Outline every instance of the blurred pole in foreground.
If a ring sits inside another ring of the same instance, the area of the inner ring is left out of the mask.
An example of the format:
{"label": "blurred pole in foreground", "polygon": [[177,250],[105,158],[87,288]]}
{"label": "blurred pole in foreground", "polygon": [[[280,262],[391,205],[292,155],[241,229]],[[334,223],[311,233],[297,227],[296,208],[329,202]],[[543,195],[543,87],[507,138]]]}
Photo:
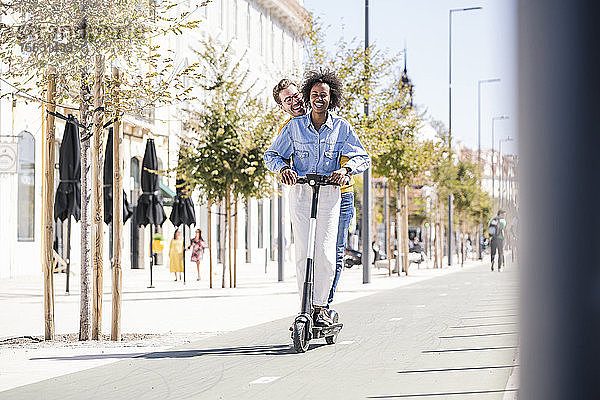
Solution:
{"label": "blurred pole in foreground", "polygon": [[[600,198],[598,186],[600,141],[600,65],[597,39],[600,35],[600,3],[589,0],[571,1],[561,0],[518,0],[516,7],[518,11],[518,101],[521,160],[519,173],[523,192],[521,240],[524,258],[521,264],[522,277],[520,398],[530,400],[587,399],[600,398],[598,375],[600,355],[600,271],[597,251]],[[568,246],[570,232],[577,232],[577,249]],[[556,87],[567,76],[567,84]]]}

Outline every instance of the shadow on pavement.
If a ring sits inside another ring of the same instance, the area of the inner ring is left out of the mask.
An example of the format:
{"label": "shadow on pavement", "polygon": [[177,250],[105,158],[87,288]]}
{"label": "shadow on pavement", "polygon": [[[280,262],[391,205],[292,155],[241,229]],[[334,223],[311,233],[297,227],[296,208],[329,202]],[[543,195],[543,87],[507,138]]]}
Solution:
{"label": "shadow on pavement", "polygon": [[462,371],[475,370],[497,369],[501,369],[517,367],[520,365],[516,364],[514,365],[510,365],[488,366],[466,367],[456,368],[429,369],[415,370],[409,370],[399,371],[396,373],[402,374],[419,373],[442,372]]}
{"label": "shadow on pavement", "polygon": [[[103,354],[93,354],[72,356],[42,357],[31,358],[30,360],[52,360],[63,361],[86,360],[118,358],[140,358],[151,359],[180,358],[191,358],[203,356],[224,356],[253,355],[266,356],[296,354],[292,346],[288,344],[283,344],[279,345],[264,345],[248,346],[230,347],[209,349],[187,350],[171,350],[148,353],[125,353]],[[313,350],[327,345],[323,343],[314,343],[310,345],[309,350]]]}
{"label": "shadow on pavement", "polygon": [[496,393],[513,392],[518,390],[516,389],[503,389],[499,390],[489,390],[473,391],[451,392],[424,393],[411,394],[393,395],[370,396],[366,398],[373,399],[392,399],[396,398],[427,397],[437,398],[439,396],[453,396],[462,395],[485,394]]}

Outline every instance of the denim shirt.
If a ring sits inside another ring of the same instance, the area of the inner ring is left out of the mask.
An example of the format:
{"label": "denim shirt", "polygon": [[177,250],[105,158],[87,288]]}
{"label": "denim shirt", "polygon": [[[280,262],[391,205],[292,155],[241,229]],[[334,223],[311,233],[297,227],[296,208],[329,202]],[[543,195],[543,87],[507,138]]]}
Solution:
{"label": "denim shirt", "polygon": [[370,167],[370,159],[354,130],[345,119],[328,112],[327,120],[317,132],[314,127],[309,114],[293,118],[281,131],[264,155],[265,164],[270,171],[277,173],[284,167],[289,165],[283,160],[293,158],[293,168],[299,176],[304,176],[308,173],[323,175],[328,175],[340,168],[340,159],[342,155],[346,156],[350,159],[344,166],[351,169],[351,174],[358,174]]}

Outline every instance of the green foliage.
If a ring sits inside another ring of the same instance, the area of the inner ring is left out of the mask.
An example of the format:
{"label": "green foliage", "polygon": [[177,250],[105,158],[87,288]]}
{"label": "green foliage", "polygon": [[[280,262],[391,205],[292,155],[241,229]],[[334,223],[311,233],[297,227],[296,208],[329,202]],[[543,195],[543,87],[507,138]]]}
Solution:
{"label": "green foliage", "polygon": [[[9,66],[4,75],[20,90],[41,92],[45,85],[46,72],[51,69],[57,74],[57,102],[91,102],[90,98],[79,99],[80,86],[93,87],[93,56],[100,55],[105,56],[107,90],[105,109],[109,116],[119,111],[140,114],[144,110],[161,102],[188,99],[191,89],[181,88],[181,81],[193,72],[195,65],[184,67],[175,63],[173,50],[160,50],[156,43],[166,36],[181,33],[183,29],[196,28],[199,22],[193,19],[193,11],[178,11],[178,0],[163,0],[158,7],[152,1],[124,0],[20,0],[0,3],[0,12],[7,15],[0,25],[0,59]],[[119,92],[114,90],[109,67],[117,64],[122,71]],[[181,89],[174,92],[170,89],[179,84]],[[119,96],[119,104],[115,104],[115,97]],[[209,1],[204,1],[198,7],[206,5]]]}
{"label": "green foliage", "polygon": [[453,195],[454,199],[453,203],[456,211],[462,218],[464,222],[478,223],[491,213],[492,203],[489,194],[482,189],[481,182],[482,169],[477,163],[468,160],[458,159],[449,159],[447,149],[447,132],[444,126],[440,122],[434,121],[432,125],[434,125],[438,131],[439,136],[444,139],[437,154],[437,161],[433,171],[433,181],[438,185],[438,195],[442,198],[447,198],[449,194]]}
{"label": "green foliage", "polygon": [[189,111],[189,119],[186,123],[187,129],[194,134],[183,138],[183,142],[178,172],[191,187],[200,189],[206,199],[214,203],[226,198],[228,190],[236,197],[263,197],[270,188],[268,180],[269,173],[261,159],[276,131],[281,116],[276,109],[270,109],[258,99],[253,91],[255,85],[247,83],[248,70],[242,67],[244,57],[236,59],[230,47],[210,39],[203,43],[203,49],[197,53],[203,69],[195,82],[206,91],[206,100],[201,104],[200,111]]}

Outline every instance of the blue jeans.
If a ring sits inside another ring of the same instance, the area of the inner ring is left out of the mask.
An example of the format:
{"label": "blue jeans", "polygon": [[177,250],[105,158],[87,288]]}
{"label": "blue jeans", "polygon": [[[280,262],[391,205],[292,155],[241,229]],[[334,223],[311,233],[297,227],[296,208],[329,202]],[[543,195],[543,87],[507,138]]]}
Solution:
{"label": "blue jeans", "polygon": [[347,241],[349,225],[354,215],[354,192],[348,192],[341,195],[340,212],[336,247],[336,270],[331,290],[329,296],[328,303],[332,303],[334,295],[343,267],[343,257]]}

